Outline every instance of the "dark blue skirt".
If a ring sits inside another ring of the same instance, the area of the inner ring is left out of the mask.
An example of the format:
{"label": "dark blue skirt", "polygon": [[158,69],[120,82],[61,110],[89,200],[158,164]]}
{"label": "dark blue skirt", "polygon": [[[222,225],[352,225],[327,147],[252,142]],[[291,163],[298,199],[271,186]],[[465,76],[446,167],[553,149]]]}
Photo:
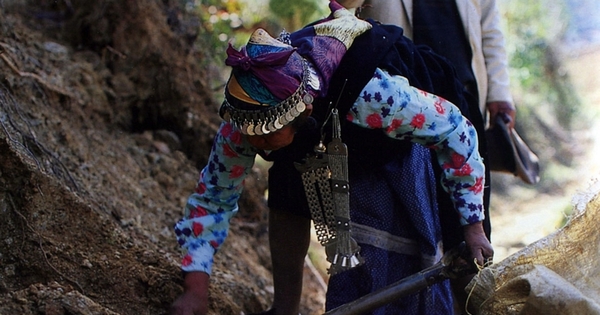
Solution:
{"label": "dark blue skirt", "polygon": [[[435,178],[431,162],[430,150],[418,145],[404,146],[407,150],[382,164],[369,162],[368,153],[362,158],[353,158],[349,163],[351,219],[354,224],[378,230],[376,238],[380,240],[382,234],[392,241],[406,240],[409,245],[390,248],[383,242],[361,242],[361,237],[357,237],[366,264],[333,276],[329,280],[326,304],[326,309],[330,310],[347,303],[418,272],[430,266],[441,254],[441,232],[437,206]],[[420,314],[424,315],[453,314],[452,299],[449,282],[445,281],[394,302],[373,312],[372,314]]]}

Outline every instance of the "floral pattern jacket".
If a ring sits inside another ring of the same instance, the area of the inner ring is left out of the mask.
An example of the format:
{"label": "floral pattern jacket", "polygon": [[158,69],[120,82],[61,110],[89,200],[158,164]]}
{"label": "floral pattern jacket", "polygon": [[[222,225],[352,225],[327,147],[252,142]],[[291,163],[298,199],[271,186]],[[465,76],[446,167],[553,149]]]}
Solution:
{"label": "floral pattern jacket", "polygon": [[[365,87],[345,118],[355,124],[368,129],[379,129],[391,138],[408,140],[425,146],[436,151],[439,163],[443,170],[442,186],[449,192],[458,211],[463,225],[479,222],[484,219],[483,202],[484,164],[478,152],[478,142],[475,129],[467,119],[463,117],[456,106],[444,99],[410,86],[406,78],[399,76],[391,76],[385,70],[377,69],[373,77]],[[183,252],[182,269],[187,272],[196,271],[211,273],[214,255],[227,237],[230,219],[239,211],[237,203],[243,188],[244,179],[250,172],[259,151],[248,143],[247,139],[232,124],[223,122],[215,138],[208,163],[201,172],[195,191],[189,196],[184,216],[175,226],[175,233]]]}

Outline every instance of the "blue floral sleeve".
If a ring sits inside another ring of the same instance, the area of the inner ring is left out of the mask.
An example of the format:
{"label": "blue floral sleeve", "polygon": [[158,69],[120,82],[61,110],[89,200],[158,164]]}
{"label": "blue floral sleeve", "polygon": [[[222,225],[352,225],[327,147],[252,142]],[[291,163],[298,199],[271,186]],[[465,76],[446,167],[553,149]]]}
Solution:
{"label": "blue floral sleeve", "polygon": [[380,129],[391,138],[408,140],[423,145],[436,151],[439,163],[443,170],[442,186],[450,193],[453,202],[461,216],[461,224],[466,225],[484,220],[483,207],[483,186],[485,175],[484,165],[477,149],[477,134],[471,123],[461,114],[459,109],[448,101],[435,95],[420,90],[411,86],[406,78],[398,76],[392,76],[379,68],[348,113],[347,119],[360,126],[371,129]]}
{"label": "blue floral sleeve", "polygon": [[237,202],[241,194],[244,180],[249,173],[254,163],[256,152],[243,135],[229,123],[223,122],[215,138],[207,164],[200,173],[200,177],[194,192],[188,198],[184,216],[174,227],[178,242],[184,253],[181,267],[185,271],[201,271],[210,274],[213,262],[213,257],[226,238],[228,233],[230,220],[238,210]]}

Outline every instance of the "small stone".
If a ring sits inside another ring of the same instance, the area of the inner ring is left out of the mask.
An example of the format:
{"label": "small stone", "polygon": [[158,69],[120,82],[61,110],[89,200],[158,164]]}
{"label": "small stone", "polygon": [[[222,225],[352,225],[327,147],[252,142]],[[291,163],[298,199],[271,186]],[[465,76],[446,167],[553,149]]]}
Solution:
{"label": "small stone", "polygon": [[93,267],[91,263],[88,259],[84,259],[83,264],[82,262],[82,266],[87,268],[91,268]]}

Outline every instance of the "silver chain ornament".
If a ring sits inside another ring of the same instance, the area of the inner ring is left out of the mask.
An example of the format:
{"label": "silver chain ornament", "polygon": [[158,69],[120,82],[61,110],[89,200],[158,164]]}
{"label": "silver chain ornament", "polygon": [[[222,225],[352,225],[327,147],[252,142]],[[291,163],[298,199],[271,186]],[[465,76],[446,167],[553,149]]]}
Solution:
{"label": "silver chain ornament", "polygon": [[341,139],[341,127],[338,110],[334,108],[331,113],[333,123],[332,138],[329,144],[325,147],[322,140],[315,148],[315,155],[309,157],[302,163],[296,163],[296,167],[301,173],[306,196],[313,220],[318,240],[325,248],[327,259],[331,264],[328,273],[333,275],[360,265],[365,261],[359,254],[360,248],[351,235],[349,204],[348,160],[348,149]]}

